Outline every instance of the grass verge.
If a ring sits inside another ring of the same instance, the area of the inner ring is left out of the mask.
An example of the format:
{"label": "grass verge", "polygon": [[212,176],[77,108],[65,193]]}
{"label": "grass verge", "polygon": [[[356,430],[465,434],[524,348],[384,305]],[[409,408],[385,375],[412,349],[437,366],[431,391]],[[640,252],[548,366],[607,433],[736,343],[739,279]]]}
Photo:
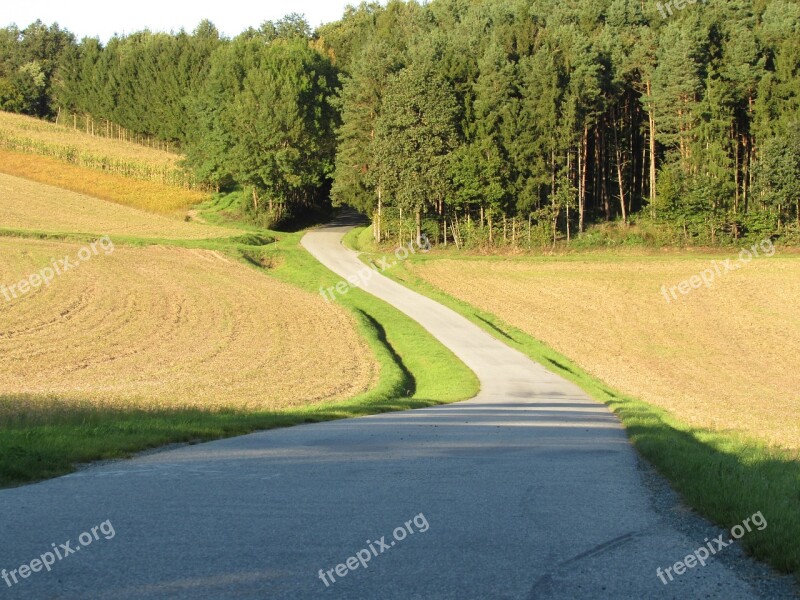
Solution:
{"label": "grass verge", "polygon": [[[780,571],[793,574],[800,580],[800,461],[794,453],[761,443],[731,432],[722,432],[690,427],[668,412],[618,392],[588,374],[567,357],[493,315],[478,309],[441,291],[415,275],[406,267],[409,262],[437,259],[429,254],[423,257],[415,256],[386,271],[385,275],[453,309],[501,341],[519,350],[557,374],[577,384],[595,399],[607,405],[621,420],[633,445],[670,483],[688,505],[721,527],[730,528],[760,510],[769,524],[764,530],[747,533],[741,540],[743,547],[755,558],[767,562]],[[345,241],[352,247],[364,251],[374,251],[369,230],[358,229],[351,232]]]}

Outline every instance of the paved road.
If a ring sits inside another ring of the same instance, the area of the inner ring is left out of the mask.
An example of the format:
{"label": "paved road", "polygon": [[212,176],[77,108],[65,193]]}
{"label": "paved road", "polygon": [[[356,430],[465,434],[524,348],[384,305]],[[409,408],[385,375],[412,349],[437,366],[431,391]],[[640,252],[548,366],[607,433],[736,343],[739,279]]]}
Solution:
{"label": "paved road", "polygon": [[[382,277],[374,276],[366,288],[421,322],[474,370],[482,382],[482,392],[472,401],[442,407],[284,429],[150,454],[131,460],[93,467],[63,478],[0,492],[0,569],[12,570],[56,548],[62,555],[48,571],[35,572],[9,587],[0,578],[0,598],[140,599],[313,598],[365,599],[708,598],[791,597],[792,586],[742,557],[737,547],[727,547],[703,568],[695,567],[664,586],[655,571],[673,564],[722,532],[685,512],[662,482],[639,463],[616,418],[577,389],[489,336],[453,312]],[[323,264],[345,277],[364,267],[339,241],[347,226],[332,226],[308,234],[302,242]]]}

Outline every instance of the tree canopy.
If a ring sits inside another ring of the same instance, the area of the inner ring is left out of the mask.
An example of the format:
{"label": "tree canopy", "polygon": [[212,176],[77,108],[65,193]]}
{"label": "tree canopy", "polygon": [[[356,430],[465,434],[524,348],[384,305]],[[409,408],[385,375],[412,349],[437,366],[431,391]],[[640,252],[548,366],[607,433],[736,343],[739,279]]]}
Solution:
{"label": "tree canopy", "polygon": [[648,221],[672,231],[686,242],[711,243],[762,234],[800,240],[800,207],[791,174],[795,172],[800,99],[800,4],[795,0],[746,3],[736,0],[686,6],[669,14],[635,0],[595,0],[573,4],[548,0],[433,0],[425,4],[392,0],[349,7],[341,19],[313,31],[298,14],[250,29],[233,39],[222,38],[212,23],[204,22],[192,33],[139,32],[101,44],[96,38],[77,41],[69,32],[37,22],[22,30],[13,26],[0,30],[0,107],[51,119],[59,110],[92,116],[181,146],[198,177],[217,187],[239,186],[248,191],[251,211],[274,218],[333,203],[352,205],[377,219],[376,234],[396,232],[407,218],[441,240],[515,242],[519,222],[546,239],[570,238],[595,223]]}

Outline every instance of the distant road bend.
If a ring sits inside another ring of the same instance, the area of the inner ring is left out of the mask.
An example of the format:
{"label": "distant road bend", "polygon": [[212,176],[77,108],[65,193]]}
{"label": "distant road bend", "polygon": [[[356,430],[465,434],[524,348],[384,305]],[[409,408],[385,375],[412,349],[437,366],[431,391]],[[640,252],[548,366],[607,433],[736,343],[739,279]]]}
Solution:
{"label": "distant road bend", "polygon": [[[110,540],[103,537],[10,587],[0,579],[0,599],[316,599],[444,599],[750,598],[790,596],[792,590],[734,548],[726,548],[718,557],[663,584],[655,572],[685,558],[719,530],[681,509],[672,492],[639,461],[615,416],[580,390],[489,335],[449,309],[375,273],[365,289],[418,321],[478,374],[483,390],[473,400],[445,406],[288,428],[173,449],[94,467],[50,481],[0,492],[0,569],[17,569],[58,545],[108,520],[116,533]],[[344,279],[364,268],[356,254],[340,245],[349,223],[337,222],[306,234],[302,243],[316,258]],[[366,565],[344,568],[349,558],[370,547],[375,549]],[[413,530],[403,540],[397,529]]]}

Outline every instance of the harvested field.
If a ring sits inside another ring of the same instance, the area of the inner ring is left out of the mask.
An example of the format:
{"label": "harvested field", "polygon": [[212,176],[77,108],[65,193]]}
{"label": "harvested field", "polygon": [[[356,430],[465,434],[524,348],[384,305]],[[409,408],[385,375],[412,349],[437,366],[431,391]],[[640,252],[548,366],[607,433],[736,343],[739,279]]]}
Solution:
{"label": "harvested field", "polygon": [[29,230],[47,232],[93,233],[101,235],[118,235],[176,239],[199,239],[237,236],[241,233],[236,230],[188,222],[174,218],[151,214],[125,206],[110,203],[100,199],[21,178],[0,173],[0,228]]}
{"label": "harvested field", "polygon": [[[116,247],[110,254],[100,253],[49,283],[8,302],[0,290],[0,352],[4,363],[0,375],[0,396],[28,397],[22,402],[0,404],[4,411],[34,413],[40,404],[51,411],[53,402],[86,403],[116,409],[136,408],[275,409],[351,397],[375,384],[379,368],[367,346],[356,333],[353,319],[342,309],[313,294],[264,276],[215,252],[154,246],[145,248]],[[9,286],[49,265],[53,257],[76,257],[82,245],[62,242],[0,239],[0,283]]]}
{"label": "harvested field", "polygon": [[207,199],[208,194],[150,181],[144,181],[79,166],[63,163],[53,158],[0,150],[0,173],[28,179],[37,182],[92,196],[119,204],[166,215],[177,216],[184,216],[188,208]]}
{"label": "harvested field", "polygon": [[718,431],[733,431],[789,449],[800,450],[800,371],[795,367],[800,353],[800,256],[782,256],[761,257],[716,281],[711,288],[701,288],[668,303],[660,291],[662,285],[672,286],[708,268],[712,259],[722,260],[736,256],[736,252],[710,257],[602,257],[512,260],[435,259],[408,266],[414,273],[444,291],[515,326],[574,360],[585,370],[620,391],[668,410],[685,423]]}

